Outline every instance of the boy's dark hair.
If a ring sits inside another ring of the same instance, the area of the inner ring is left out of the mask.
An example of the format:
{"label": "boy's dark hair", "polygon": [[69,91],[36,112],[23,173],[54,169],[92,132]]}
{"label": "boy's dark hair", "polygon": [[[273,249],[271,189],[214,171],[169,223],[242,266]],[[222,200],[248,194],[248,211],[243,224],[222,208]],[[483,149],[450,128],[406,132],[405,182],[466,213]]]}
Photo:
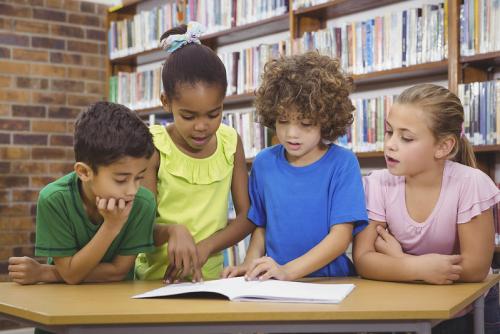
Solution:
{"label": "boy's dark hair", "polygon": [[333,141],[346,133],[348,126],[352,124],[354,107],[349,97],[352,87],[352,78],[345,76],[341,69],[339,61],[330,57],[321,55],[316,52],[309,52],[304,54],[272,60],[268,62],[265,66],[261,85],[256,92],[256,99],[255,104],[258,121],[265,126],[274,129],[276,121],[281,115],[286,117],[291,105],[295,106],[302,118],[308,118],[316,124],[320,124],[322,139]]}
{"label": "boy's dark hair", "polygon": [[124,106],[119,104],[108,102],[98,102],[93,104],[85,111],[80,114],[75,124],[74,143],[75,158],[77,162],[83,162],[89,165],[96,174],[99,167],[109,165],[118,160],[124,157],[145,158],[150,158],[154,151],[154,147],[151,135],[148,128],[135,112]]}
{"label": "boy's dark hair", "polygon": [[[164,91],[169,100],[178,96],[178,86],[181,84],[187,84],[194,85],[198,83],[214,84],[220,86],[222,97],[226,95],[227,81],[226,70],[224,64],[213,50],[204,45],[194,43],[190,43],[181,47],[168,55],[163,65],[162,72],[162,80]],[[184,24],[166,31],[160,38],[160,42],[164,39],[171,35],[184,34],[187,32],[187,25]]]}

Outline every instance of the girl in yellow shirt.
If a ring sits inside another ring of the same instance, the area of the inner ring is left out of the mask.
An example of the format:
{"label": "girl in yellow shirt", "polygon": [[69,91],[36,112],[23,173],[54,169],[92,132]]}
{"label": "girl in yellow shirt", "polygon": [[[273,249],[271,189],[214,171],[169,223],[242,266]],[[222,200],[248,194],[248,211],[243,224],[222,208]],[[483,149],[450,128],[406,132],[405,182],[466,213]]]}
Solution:
{"label": "girl in yellow shirt", "polygon": [[[156,149],[145,177],[143,184],[157,195],[157,215],[154,235],[156,250],[151,253],[139,255],[136,261],[136,278],[152,280],[164,278],[165,282],[169,283],[188,278],[194,281],[219,278],[223,267],[222,250],[236,243],[252,231],[254,227],[246,218],[249,205],[246,162],[241,139],[233,128],[221,124],[223,103],[227,86],[226,70],[218,56],[209,48],[200,44],[199,38],[203,29],[196,21],[188,24],[166,31],[161,38],[161,44],[168,54],[162,69],[163,92],[160,99],[165,111],[173,114],[174,122],[166,127],[154,125],[150,128]],[[228,197],[231,191],[237,215],[233,223],[227,225]]]}

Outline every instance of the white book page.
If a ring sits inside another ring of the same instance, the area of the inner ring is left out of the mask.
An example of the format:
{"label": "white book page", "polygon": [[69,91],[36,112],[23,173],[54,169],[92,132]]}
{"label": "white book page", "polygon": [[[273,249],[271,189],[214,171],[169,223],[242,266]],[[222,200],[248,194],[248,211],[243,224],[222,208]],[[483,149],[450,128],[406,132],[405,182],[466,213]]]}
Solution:
{"label": "white book page", "polygon": [[242,277],[216,280],[199,283],[189,283],[173,284],[138,295],[131,298],[144,298],[179,295],[184,293],[205,292],[212,292],[221,294],[227,296],[230,300],[241,301],[299,302],[306,303],[339,303],[356,287],[352,284],[324,284],[282,281],[275,280],[257,281],[247,281]]}

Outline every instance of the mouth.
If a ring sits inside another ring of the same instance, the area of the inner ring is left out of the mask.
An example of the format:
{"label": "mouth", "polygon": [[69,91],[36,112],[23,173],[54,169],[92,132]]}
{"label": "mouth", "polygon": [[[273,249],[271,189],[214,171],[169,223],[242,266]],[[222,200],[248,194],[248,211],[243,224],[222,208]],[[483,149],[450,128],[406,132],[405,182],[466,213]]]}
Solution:
{"label": "mouth", "polygon": [[191,137],[193,141],[196,145],[202,145],[206,143],[210,137],[209,136],[201,137],[193,137],[195,136]]}
{"label": "mouth", "polygon": [[301,145],[300,143],[287,141],[286,144],[287,142],[287,147],[292,150],[296,150],[300,149]]}
{"label": "mouth", "polygon": [[392,166],[397,164],[401,161],[395,159],[391,157],[386,155],[385,158],[387,164]]}

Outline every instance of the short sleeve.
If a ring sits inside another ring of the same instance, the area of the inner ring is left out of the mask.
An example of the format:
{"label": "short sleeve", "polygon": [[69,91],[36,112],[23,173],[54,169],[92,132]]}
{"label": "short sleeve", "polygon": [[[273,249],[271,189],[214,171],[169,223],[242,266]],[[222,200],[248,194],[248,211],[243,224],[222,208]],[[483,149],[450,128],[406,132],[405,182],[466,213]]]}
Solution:
{"label": "short sleeve", "polygon": [[36,222],[36,231],[35,254],[37,256],[58,257],[73,256],[78,250],[77,240],[74,233],[71,223],[63,208],[65,207],[63,196],[57,193],[53,193],[46,196],[42,189],[37,203]]}
{"label": "short sleeve", "polygon": [[366,205],[368,214],[368,218],[375,221],[386,222],[385,195],[383,189],[383,175],[382,171],[374,171],[368,175],[363,177],[363,181],[366,200]]}
{"label": "short sleeve", "polygon": [[470,220],[484,211],[490,208],[500,201],[500,191],[490,178],[484,173],[477,169],[475,169],[465,177],[462,178],[462,185],[460,191],[458,214],[457,223],[460,224],[469,222]]}
{"label": "short sleeve", "polygon": [[261,192],[261,188],[259,184],[258,171],[258,159],[256,159],[252,167],[249,179],[249,186],[250,206],[247,217],[251,221],[258,227],[265,227],[267,223],[266,218],[266,212],[264,204],[263,195]]}
{"label": "short sleeve", "polygon": [[348,156],[346,156],[344,164],[339,168],[339,172],[335,174],[331,181],[331,188],[330,192],[331,199],[330,226],[342,223],[354,223],[353,235],[355,235],[364,229],[367,225],[368,220],[366,210],[364,194],[360,170],[358,161],[350,151]]}
{"label": "short sleeve", "polygon": [[118,252],[119,255],[133,255],[150,252],[154,250],[153,233],[154,221],[155,223],[156,208],[154,195],[148,190],[142,187],[136,196],[136,201],[134,204],[134,215],[129,218],[130,220],[122,242],[119,247]]}

